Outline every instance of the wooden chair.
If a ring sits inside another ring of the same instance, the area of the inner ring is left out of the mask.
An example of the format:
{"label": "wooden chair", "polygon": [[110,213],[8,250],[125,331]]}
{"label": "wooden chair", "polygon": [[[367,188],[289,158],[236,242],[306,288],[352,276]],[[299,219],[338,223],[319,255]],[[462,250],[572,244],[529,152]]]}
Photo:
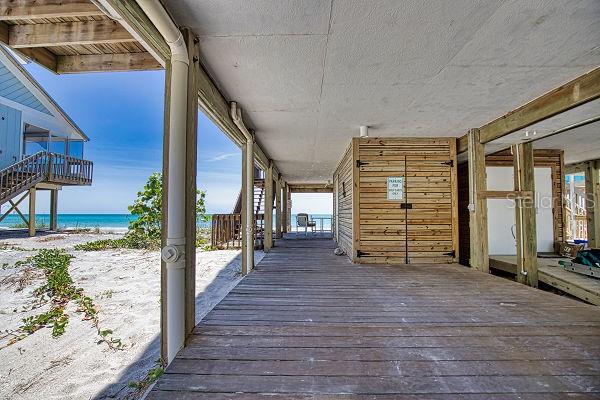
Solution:
{"label": "wooden chair", "polygon": [[296,218],[297,220],[297,229],[303,227],[305,231],[305,235],[307,235],[309,227],[312,231],[313,234],[315,231],[316,225],[316,221],[314,221],[310,220],[308,214],[304,213],[298,213]]}

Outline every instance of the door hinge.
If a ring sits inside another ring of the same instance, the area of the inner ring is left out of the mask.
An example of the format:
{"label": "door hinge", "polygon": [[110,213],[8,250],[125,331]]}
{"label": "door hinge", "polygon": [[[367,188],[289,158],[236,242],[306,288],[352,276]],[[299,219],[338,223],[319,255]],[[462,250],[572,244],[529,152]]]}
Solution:
{"label": "door hinge", "polygon": [[447,160],[449,161],[442,162],[442,164],[450,166],[450,167],[454,167],[454,160]]}
{"label": "door hinge", "polygon": [[411,209],[413,208],[413,204],[411,203],[401,203],[400,206],[401,209]]}
{"label": "door hinge", "polygon": [[356,167],[361,167],[361,166],[369,164],[369,162],[364,162],[360,160],[356,160]]}
{"label": "door hinge", "polygon": [[457,251],[453,250],[452,251],[447,253],[443,253],[443,255],[449,256],[453,258],[457,257],[456,256],[456,252]]}
{"label": "door hinge", "polygon": [[359,258],[363,256],[369,255],[369,253],[361,251],[362,250],[356,250],[356,256]]}

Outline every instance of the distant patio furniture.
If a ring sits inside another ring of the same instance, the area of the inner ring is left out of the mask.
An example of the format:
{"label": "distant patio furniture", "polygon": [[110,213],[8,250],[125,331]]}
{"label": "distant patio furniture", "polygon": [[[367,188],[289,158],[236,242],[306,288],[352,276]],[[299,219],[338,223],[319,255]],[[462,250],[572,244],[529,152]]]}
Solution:
{"label": "distant patio furniture", "polygon": [[301,213],[297,214],[297,230],[303,227],[305,232],[305,235],[307,235],[309,227],[312,231],[313,234],[315,231],[316,225],[316,221],[314,221],[310,220],[309,215],[305,213]]}

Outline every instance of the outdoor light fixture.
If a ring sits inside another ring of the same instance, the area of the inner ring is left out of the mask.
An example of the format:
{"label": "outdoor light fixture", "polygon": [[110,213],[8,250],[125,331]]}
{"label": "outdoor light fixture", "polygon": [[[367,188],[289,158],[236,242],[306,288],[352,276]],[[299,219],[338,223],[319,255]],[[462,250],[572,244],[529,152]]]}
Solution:
{"label": "outdoor light fixture", "polygon": [[360,137],[368,137],[368,126],[360,126]]}

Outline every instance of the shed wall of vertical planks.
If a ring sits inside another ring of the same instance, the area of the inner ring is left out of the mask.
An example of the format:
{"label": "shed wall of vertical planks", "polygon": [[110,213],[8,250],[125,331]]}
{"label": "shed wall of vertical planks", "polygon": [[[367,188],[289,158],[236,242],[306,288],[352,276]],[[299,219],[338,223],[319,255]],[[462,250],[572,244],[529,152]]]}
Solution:
{"label": "shed wall of vertical planks", "polygon": [[[414,263],[451,263],[456,261],[458,256],[458,207],[456,163],[456,140],[452,138],[354,138],[344,155],[334,175],[337,195],[335,212],[338,226],[337,239],[338,244],[354,262],[365,263],[397,264]],[[402,182],[401,194],[392,195],[388,178],[394,178],[390,181]]]}

